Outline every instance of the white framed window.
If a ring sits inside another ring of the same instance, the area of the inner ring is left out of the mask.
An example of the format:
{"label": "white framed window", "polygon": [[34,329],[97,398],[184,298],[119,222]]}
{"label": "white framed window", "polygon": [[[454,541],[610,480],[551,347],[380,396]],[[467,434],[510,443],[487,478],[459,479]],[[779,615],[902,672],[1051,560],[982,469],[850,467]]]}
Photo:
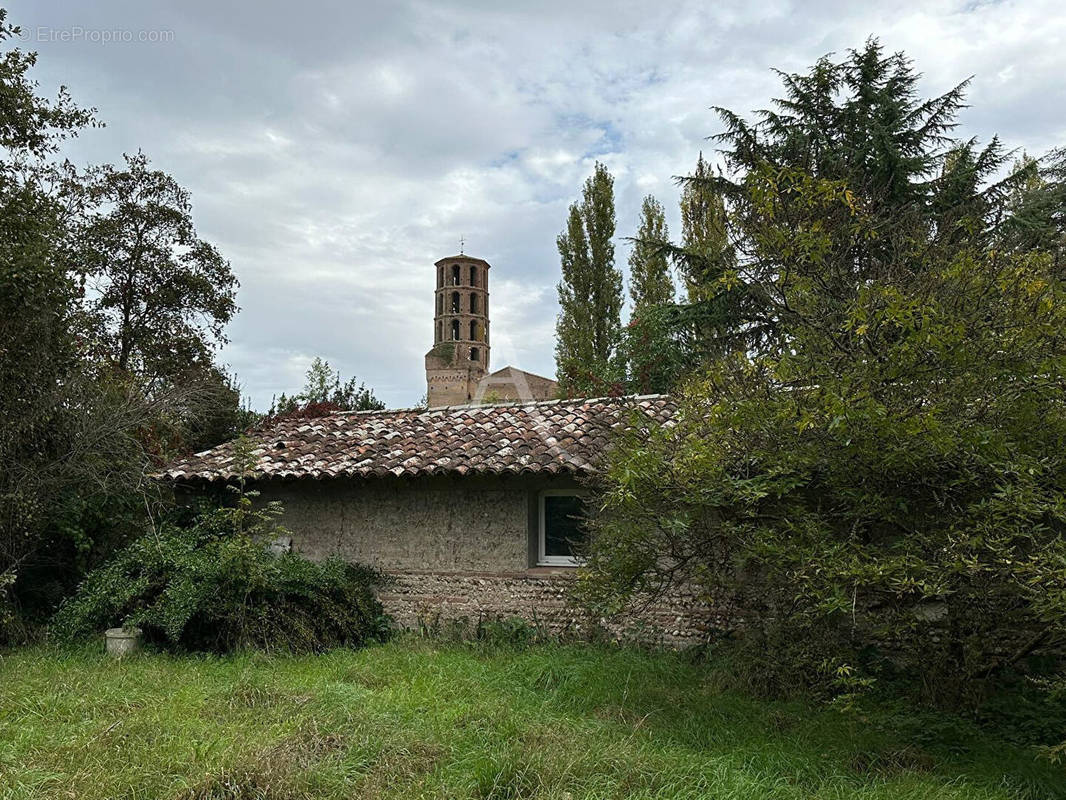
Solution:
{"label": "white framed window", "polygon": [[579,566],[584,562],[579,554],[587,539],[587,533],[584,521],[586,495],[578,490],[543,490],[539,496],[539,522],[538,565],[547,566]]}

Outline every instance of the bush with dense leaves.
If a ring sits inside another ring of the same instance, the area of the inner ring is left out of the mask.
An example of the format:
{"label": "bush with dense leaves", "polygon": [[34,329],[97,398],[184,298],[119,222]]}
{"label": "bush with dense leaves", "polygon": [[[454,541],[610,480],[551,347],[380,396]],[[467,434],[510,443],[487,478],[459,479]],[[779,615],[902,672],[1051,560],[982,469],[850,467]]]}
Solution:
{"label": "bush with dense leaves", "polygon": [[235,507],[210,509],[185,526],[168,522],[142,536],[105,565],[91,573],[78,592],[61,607],[53,620],[52,635],[58,640],[72,640],[118,625],[141,627],[149,639],[175,649],[222,651],[243,647],[315,652],[335,646],[356,646],[386,636],[389,624],[372,590],[384,577],[371,569],[332,559],[319,563],[291,553],[274,554],[269,543],[285,532],[276,525],[277,503],[255,509],[249,496],[242,493]]}

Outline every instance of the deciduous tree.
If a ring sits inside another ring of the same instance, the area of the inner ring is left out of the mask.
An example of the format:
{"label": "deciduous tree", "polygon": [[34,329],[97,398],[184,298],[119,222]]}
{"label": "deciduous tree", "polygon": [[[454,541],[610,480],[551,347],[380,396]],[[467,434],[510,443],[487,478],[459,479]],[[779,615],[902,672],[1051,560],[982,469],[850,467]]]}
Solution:
{"label": "deciduous tree", "polygon": [[[196,398],[189,399],[189,387],[173,380],[163,389],[147,387],[141,380],[165,361],[167,374],[212,371],[211,361],[196,360],[204,350],[185,346],[180,335],[203,324],[191,316],[221,310],[215,321],[231,313],[225,274],[220,275],[223,296],[218,305],[200,304],[195,298],[211,292],[201,284],[212,281],[210,265],[191,278],[164,274],[168,268],[154,263],[154,279],[139,282],[125,333],[119,334],[115,288],[123,277],[118,262],[131,268],[134,236],[118,233],[136,227],[143,241],[157,244],[166,237],[152,221],[175,213],[162,192],[133,199],[104,191],[116,170],[80,172],[58,155],[61,142],[96,122],[92,111],[78,108],[63,88],[53,102],[40,97],[29,74],[37,55],[9,47],[0,57],[0,465],[0,640],[4,639],[4,594],[10,590],[17,598],[22,620],[47,612],[93,563],[143,524],[159,495],[147,475],[172,444],[174,434],[200,415]],[[185,238],[170,256],[178,265],[219,263],[197,240]],[[16,32],[0,9],[0,42],[6,47]],[[170,349],[164,333],[176,316],[186,321],[168,329],[178,334],[176,348]],[[99,325],[100,312],[110,317],[112,325]],[[127,372],[114,368],[122,359]],[[142,328],[131,324],[143,316]]]}
{"label": "deciduous tree", "polygon": [[560,310],[556,328],[557,375],[562,391],[570,395],[603,395],[615,390],[622,373],[618,352],[621,324],[622,274],[615,266],[614,236],[616,224],[612,177],[604,164],[596,163],[594,174],[584,184],[581,201],[570,206],[566,229],[556,240],[561,259],[562,279],[558,286]]}
{"label": "deciduous tree", "polygon": [[[69,476],[69,432],[73,407],[77,407],[79,360],[77,333],[83,326],[76,307],[81,288],[61,256],[70,197],[66,181],[70,168],[55,159],[60,143],[93,121],[92,111],[78,108],[63,88],[54,102],[41,97],[29,74],[37,56],[11,47],[0,56],[0,465],[0,638],[2,640],[5,594],[23,560],[36,548],[42,528],[51,511],[51,489]],[[0,8],[0,44],[17,36],[20,30],[6,22],[6,12]]]}
{"label": "deciduous tree", "polygon": [[640,221],[629,258],[629,291],[633,306],[633,315],[638,317],[645,309],[674,302],[674,286],[670,274],[670,263],[664,247],[669,241],[669,233],[663,206],[651,194],[642,201]]}
{"label": "deciduous tree", "polygon": [[87,210],[76,231],[75,254],[88,278],[90,308],[101,322],[99,338],[104,356],[115,369],[135,376],[148,392],[165,385],[172,377],[194,365],[210,366],[216,347],[225,341],[224,327],[237,311],[235,296],[238,281],[216,247],[198,236],[194,227],[189,193],[165,172],[152,169],[148,158],[141,152],[125,156],[125,169],[108,165],[97,172],[86,189]]}
{"label": "deciduous tree", "polygon": [[626,387],[628,392],[645,393],[668,391],[674,372],[671,356],[676,346],[672,327],[662,324],[665,310],[674,307],[674,286],[670,275],[669,236],[663,206],[649,194],[642,203],[640,221],[629,258],[629,290],[633,305],[629,323],[622,332],[620,351],[626,367]]}

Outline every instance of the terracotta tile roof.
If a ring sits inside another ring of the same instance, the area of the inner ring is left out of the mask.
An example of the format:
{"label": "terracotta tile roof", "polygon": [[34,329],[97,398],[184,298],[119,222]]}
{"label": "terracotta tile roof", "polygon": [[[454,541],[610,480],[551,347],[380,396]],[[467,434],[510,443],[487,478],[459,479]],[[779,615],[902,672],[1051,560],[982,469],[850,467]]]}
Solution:
{"label": "terracotta tile roof", "polygon": [[[630,410],[638,410],[657,422],[670,423],[677,408],[673,399],[665,395],[639,396],[436,408],[337,413],[319,418],[284,420],[251,434],[255,476],[279,478],[442,474],[563,473],[591,473],[607,445],[611,428],[625,424]],[[233,441],[175,461],[157,477],[179,480],[227,480],[238,476]]]}

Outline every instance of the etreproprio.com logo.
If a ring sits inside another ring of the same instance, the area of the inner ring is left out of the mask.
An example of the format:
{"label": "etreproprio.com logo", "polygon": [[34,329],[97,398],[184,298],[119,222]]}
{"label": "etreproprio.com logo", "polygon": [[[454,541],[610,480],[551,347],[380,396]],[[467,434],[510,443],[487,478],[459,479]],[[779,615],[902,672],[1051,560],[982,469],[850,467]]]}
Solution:
{"label": "etreproprio.com logo", "polygon": [[115,44],[138,43],[169,43],[175,40],[174,30],[144,29],[89,28],[75,25],[66,27],[37,26],[20,28],[17,35],[22,41],[38,43],[66,43]]}

